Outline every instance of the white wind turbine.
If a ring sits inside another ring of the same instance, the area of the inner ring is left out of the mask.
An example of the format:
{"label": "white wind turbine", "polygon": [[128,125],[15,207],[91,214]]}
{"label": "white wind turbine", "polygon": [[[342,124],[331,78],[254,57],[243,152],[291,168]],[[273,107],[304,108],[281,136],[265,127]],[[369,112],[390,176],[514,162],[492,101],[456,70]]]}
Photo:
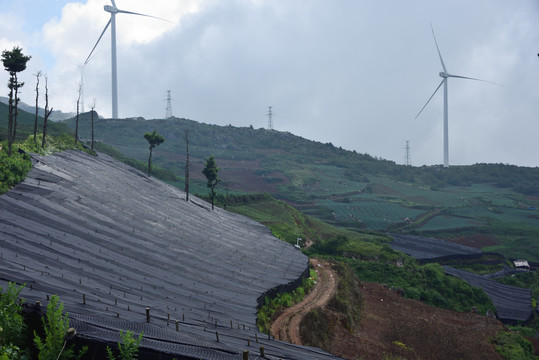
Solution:
{"label": "white wind turbine", "polygon": [[149,15],[127,11],[118,9],[115,3],[115,0],[111,0],[112,6],[108,5],[104,5],[104,10],[110,13],[111,15],[110,19],[105,27],[87,58],[84,64],[85,65],[89,62],[90,58],[110,24],[111,27],[111,60],[112,106],[112,118],[118,118],[118,95],[117,72],[116,38],[116,22],[115,18],[116,14],[120,13],[136,15],[155,18],[160,20],[169,21],[164,19]]}
{"label": "white wind turbine", "polygon": [[431,23],[431,27],[438,54],[443,68],[443,72],[440,72],[439,75],[442,79],[441,83],[437,87],[434,92],[416,116],[415,119],[417,119],[422,112],[439,89],[443,83],[444,87],[444,162],[443,167],[449,167],[449,156],[448,133],[448,78],[452,77],[457,78],[466,79],[493,83],[488,81],[475,78],[461,76],[448,73],[440,52],[434,32],[433,28]]}

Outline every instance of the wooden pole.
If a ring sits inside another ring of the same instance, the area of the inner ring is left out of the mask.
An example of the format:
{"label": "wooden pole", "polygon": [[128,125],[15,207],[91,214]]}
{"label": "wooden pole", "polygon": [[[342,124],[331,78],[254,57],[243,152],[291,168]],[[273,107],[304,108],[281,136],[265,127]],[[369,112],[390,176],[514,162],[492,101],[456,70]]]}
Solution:
{"label": "wooden pole", "polygon": [[244,350],[243,353],[243,360],[249,360],[249,352],[248,350]]}
{"label": "wooden pole", "polygon": [[149,323],[150,323],[150,308],[148,307],[146,307],[146,322]]}

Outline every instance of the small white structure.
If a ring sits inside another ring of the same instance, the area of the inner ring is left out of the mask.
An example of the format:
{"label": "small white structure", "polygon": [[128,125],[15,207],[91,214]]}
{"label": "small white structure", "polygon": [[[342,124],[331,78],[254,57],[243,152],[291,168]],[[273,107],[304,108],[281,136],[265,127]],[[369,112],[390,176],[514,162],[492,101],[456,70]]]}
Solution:
{"label": "small white structure", "polygon": [[298,237],[297,240],[297,242],[295,246],[296,249],[301,249],[300,245],[299,244],[299,243],[302,239]]}
{"label": "small white structure", "polygon": [[513,262],[517,270],[522,270],[526,271],[530,270],[530,266],[527,260],[514,260]]}

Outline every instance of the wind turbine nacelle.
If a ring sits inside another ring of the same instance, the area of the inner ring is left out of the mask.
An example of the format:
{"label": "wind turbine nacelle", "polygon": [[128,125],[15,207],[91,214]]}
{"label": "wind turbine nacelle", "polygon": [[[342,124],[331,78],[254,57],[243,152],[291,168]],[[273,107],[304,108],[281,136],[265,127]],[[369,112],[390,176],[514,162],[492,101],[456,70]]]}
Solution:
{"label": "wind turbine nacelle", "polygon": [[440,77],[445,78],[449,77],[449,74],[445,72],[440,72],[439,75]]}
{"label": "wind turbine nacelle", "polygon": [[118,9],[112,6],[108,5],[104,5],[104,10],[110,13],[113,13],[114,14],[118,12]]}

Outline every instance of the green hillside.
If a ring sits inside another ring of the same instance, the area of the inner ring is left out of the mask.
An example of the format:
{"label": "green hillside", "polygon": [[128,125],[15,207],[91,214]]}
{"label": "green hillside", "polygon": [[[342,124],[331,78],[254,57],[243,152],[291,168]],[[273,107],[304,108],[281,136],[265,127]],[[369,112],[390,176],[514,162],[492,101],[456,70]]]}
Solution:
{"label": "green hillside", "polygon": [[[353,230],[400,231],[439,237],[476,247],[499,252],[511,258],[524,257],[530,261],[539,262],[539,245],[534,241],[539,235],[539,168],[529,168],[499,164],[479,164],[468,166],[454,166],[446,169],[439,166],[411,167],[336,147],[330,143],[325,144],[305,139],[287,132],[243,127],[209,125],[185,119],[174,118],[167,120],[121,119],[95,119],[95,139],[117,148],[125,157],[147,162],[148,146],[143,134],[155,129],[167,139],[154,153],[154,164],[173,172],[180,180],[184,177],[185,153],[184,130],[190,130],[191,179],[194,183],[203,184],[204,178],[201,172],[205,158],[213,153],[221,170],[219,176],[228,183],[231,193],[268,193],[309,215],[329,223]],[[90,139],[89,114],[82,114],[79,131],[81,139]],[[64,123],[73,129],[75,124],[72,118]],[[183,188],[183,180],[174,184]]]}
{"label": "green hillside", "polygon": [[[31,134],[33,134],[35,121],[35,115],[21,110],[19,109],[17,123],[17,140],[24,140]],[[8,110],[8,106],[0,101],[0,141],[7,139]],[[63,133],[72,133],[66,123],[63,123],[48,121],[48,129],[47,133],[50,135],[57,136]],[[39,116],[38,119],[38,133],[43,131],[43,117]]]}

